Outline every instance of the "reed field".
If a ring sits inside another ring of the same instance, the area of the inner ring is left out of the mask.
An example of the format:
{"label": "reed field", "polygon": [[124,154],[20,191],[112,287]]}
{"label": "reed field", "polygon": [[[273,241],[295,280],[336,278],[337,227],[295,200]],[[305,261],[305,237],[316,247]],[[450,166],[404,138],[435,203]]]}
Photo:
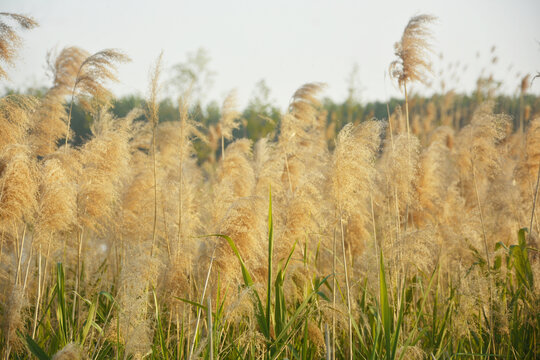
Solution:
{"label": "reed field", "polygon": [[[2,359],[392,359],[538,359],[540,355],[540,258],[539,253],[540,99],[526,93],[537,85],[532,74],[517,81],[512,114],[500,111],[501,103],[487,89],[465,105],[449,92],[427,99],[410,95],[411,84],[427,82],[431,72],[432,15],[417,15],[410,19],[395,46],[395,61],[388,65],[388,73],[404,96],[380,118],[353,118],[351,122],[322,104],[323,83],[301,85],[271,131],[256,139],[240,136],[245,125],[233,91],[223,102],[217,122],[207,127],[194,116],[189,90],[177,100],[175,121],[160,121],[160,90],[163,83],[161,55],[152,67],[146,100],[123,116],[113,115],[114,100],[108,86],[116,80],[116,69],[130,59],[119,50],[108,49],[92,54],[78,47],[68,47],[48,57],[54,83],[41,95],[9,94],[0,99],[0,355]],[[22,44],[20,35],[38,25],[31,17],[0,12],[0,81],[7,78]],[[91,134],[76,143],[71,123],[78,110],[90,119]]]}

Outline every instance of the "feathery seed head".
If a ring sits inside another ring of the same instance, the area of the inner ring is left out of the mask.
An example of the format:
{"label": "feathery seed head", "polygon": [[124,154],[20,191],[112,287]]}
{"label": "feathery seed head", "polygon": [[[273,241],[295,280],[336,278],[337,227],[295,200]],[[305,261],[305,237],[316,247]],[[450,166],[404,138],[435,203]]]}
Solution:
{"label": "feathery seed head", "polygon": [[20,145],[12,145],[4,148],[0,152],[0,229],[5,230],[18,225],[26,221],[31,221],[34,217],[37,206],[36,196],[38,188],[37,173],[37,169],[35,161],[31,156],[30,150],[28,146]]}
{"label": "feathery seed head", "polygon": [[[232,204],[228,210],[221,224],[219,233],[229,236],[235,243],[241,255],[249,268],[256,274],[264,265],[264,240],[266,235],[264,202],[261,198],[255,197],[247,197],[239,199]],[[231,285],[236,281],[240,280],[240,274],[237,261],[228,243],[223,238],[218,244],[216,252],[216,265],[220,272],[220,276],[225,284]],[[255,281],[262,281],[264,278],[259,278]]]}
{"label": "feathery seed head", "polygon": [[317,96],[317,95],[326,85],[322,83],[306,83],[296,91],[293,96],[289,108],[289,112],[295,117],[305,124],[314,125],[317,119],[318,108],[322,105]]}
{"label": "feathery seed head", "polygon": [[364,203],[374,187],[375,175],[375,160],[380,146],[381,140],[382,122],[374,120],[364,122],[359,125],[348,124],[339,132],[334,153],[332,177],[333,181],[333,192],[338,208],[344,211],[344,213],[351,213],[360,208],[364,208]]}
{"label": "feathery seed head", "polygon": [[[9,66],[12,66],[15,60],[17,50],[21,44],[21,38],[15,29],[4,21],[6,18],[17,23],[20,28],[27,30],[38,26],[38,23],[30,17],[18,14],[4,12],[0,12],[0,62],[2,62]],[[7,74],[4,68],[0,65],[0,79],[7,78]]]}
{"label": "feathery seed head", "polygon": [[395,43],[394,48],[397,59],[392,62],[389,68],[390,76],[398,81],[400,88],[406,83],[412,81],[426,82],[426,73],[432,70],[427,58],[427,53],[431,51],[429,41],[431,33],[426,26],[436,20],[436,17],[429,15],[418,15],[411,18],[404,30],[401,40]]}
{"label": "feathery seed head", "polygon": [[130,57],[115,49],[106,49],[93,54],[86,58],[81,64],[78,69],[76,77],[74,82],[72,92],[78,97],[81,104],[86,110],[92,110],[93,105],[106,106],[110,103],[112,96],[111,92],[103,85],[107,81],[117,81],[116,70],[116,64],[130,61]]}
{"label": "feathery seed head", "polygon": [[35,228],[35,239],[38,243],[42,240],[48,241],[52,235],[58,232],[68,231],[70,227],[76,224],[77,220],[76,198],[77,194],[76,182],[71,178],[67,174],[63,163],[58,159],[54,158],[50,158],[45,160],[41,166],[41,175],[39,191],[38,210]]}
{"label": "feathery seed head", "polygon": [[231,91],[224,101],[222,106],[221,113],[221,117],[219,121],[219,129],[221,132],[221,136],[228,140],[232,139],[234,130],[239,128],[240,124],[240,114],[237,109],[237,95],[236,91]]}
{"label": "feathery seed head", "polygon": [[101,231],[113,217],[113,207],[120,199],[120,188],[129,171],[130,148],[129,141],[131,134],[131,125],[132,117],[116,120],[109,113],[103,113],[93,126],[94,137],[81,148],[81,159],[83,173],[79,181],[79,190],[77,198],[78,214],[81,223],[96,231]]}
{"label": "feathery seed head", "polygon": [[156,127],[159,121],[159,104],[158,97],[161,87],[161,85],[159,81],[162,69],[163,53],[162,51],[156,60],[154,65],[151,70],[150,74],[149,93],[149,97],[147,103],[146,116],[153,127]]}
{"label": "feathery seed head", "polygon": [[32,115],[38,103],[37,99],[29,96],[17,95],[9,95],[0,99],[0,151],[8,145],[26,144],[27,140],[28,132],[31,126]]}

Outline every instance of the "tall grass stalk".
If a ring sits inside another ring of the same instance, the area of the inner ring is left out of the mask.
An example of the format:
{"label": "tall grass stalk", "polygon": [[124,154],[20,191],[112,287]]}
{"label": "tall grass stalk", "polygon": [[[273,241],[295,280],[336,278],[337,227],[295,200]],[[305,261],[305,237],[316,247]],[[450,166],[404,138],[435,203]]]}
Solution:
{"label": "tall grass stalk", "polygon": [[214,332],[213,328],[212,311],[212,307],[211,296],[208,296],[207,301],[207,319],[208,327],[209,349],[209,359],[212,360],[214,359],[214,347],[213,332]]}
{"label": "tall grass stalk", "polygon": [[157,59],[151,74],[149,98],[147,110],[147,116],[150,122],[152,130],[151,148],[152,158],[153,189],[154,202],[152,234],[151,257],[153,256],[156,244],[157,220],[158,222],[157,213],[158,209],[157,200],[158,202],[157,193],[157,171],[156,148],[156,134],[159,121],[159,103],[157,99],[160,85],[159,82],[161,71],[163,52],[162,52]]}
{"label": "tall grass stalk", "polygon": [[540,163],[538,169],[536,182],[533,199],[531,214],[531,218],[529,224],[529,239],[531,235],[530,235],[533,230],[533,221],[535,217],[535,211],[538,193],[540,182]]}
{"label": "tall grass stalk", "polygon": [[[200,303],[203,304],[204,302],[205,297],[207,288],[209,281],[213,263],[215,258],[215,254],[216,248],[215,246],[211,256],[210,262],[202,292]],[[197,337],[199,324],[200,322],[201,309],[199,307],[197,310],[197,316],[195,328],[190,350],[189,349],[189,353],[188,360],[192,358]]]}
{"label": "tall grass stalk", "polygon": [[348,321],[349,325],[348,329],[349,337],[348,335],[349,345],[349,359],[352,360],[354,355],[353,350],[353,344],[352,321],[352,311],[350,291],[349,278],[348,272],[347,259],[345,245],[345,239],[343,221],[343,216],[340,210],[340,218],[341,238],[343,257],[343,263],[345,276],[346,290],[347,303],[348,315]]}

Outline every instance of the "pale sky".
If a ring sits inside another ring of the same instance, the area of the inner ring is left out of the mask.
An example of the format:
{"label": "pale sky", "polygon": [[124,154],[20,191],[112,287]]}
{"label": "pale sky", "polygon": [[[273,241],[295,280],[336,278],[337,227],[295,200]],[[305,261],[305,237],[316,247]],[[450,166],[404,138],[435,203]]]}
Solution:
{"label": "pale sky", "polygon": [[[493,0],[415,1],[356,1],[334,0],[271,1],[243,0],[216,1],[100,0],[3,0],[2,11],[20,13],[34,17],[41,24],[38,28],[22,33],[24,41],[16,67],[7,70],[11,80],[1,85],[20,88],[30,85],[47,85],[52,82],[45,75],[46,54],[48,50],[76,45],[92,53],[107,48],[119,48],[132,58],[132,62],[119,67],[120,84],[111,87],[117,95],[132,93],[146,94],[149,68],[163,49],[165,67],[185,61],[187,53],[203,47],[211,58],[210,67],[216,74],[213,86],[205,97],[221,101],[231,89],[237,89],[241,105],[245,105],[257,81],[265,79],[271,90],[271,98],[281,107],[286,106],[295,90],[306,82],[323,82],[328,85],[323,95],[342,102],[347,96],[347,77],[356,62],[359,66],[359,81],[362,87],[361,100],[385,100],[392,96],[399,96],[399,91],[386,75],[389,63],[393,60],[393,44],[399,39],[410,17],[424,12],[440,18],[431,27],[434,35],[433,42],[434,83],[439,84],[438,68],[460,61],[459,82],[448,80],[451,71],[446,74],[448,86],[460,91],[471,91],[483,67],[504,83],[505,93],[513,93],[519,84],[516,75],[540,71],[540,0],[508,1]],[[490,48],[496,46],[497,65],[490,65]],[[540,93],[540,79],[536,79],[531,92]],[[417,85],[418,92],[428,93]],[[438,57],[441,52],[445,55],[442,61]],[[463,64],[469,65],[463,72]]]}

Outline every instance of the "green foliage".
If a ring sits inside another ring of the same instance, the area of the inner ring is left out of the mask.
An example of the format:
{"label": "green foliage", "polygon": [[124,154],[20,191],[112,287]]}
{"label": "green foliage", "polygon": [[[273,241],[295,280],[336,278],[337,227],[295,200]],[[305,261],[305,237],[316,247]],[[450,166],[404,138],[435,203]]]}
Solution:
{"label": "green foliage", "polygon": [[209,90],[213,84],[215,72],[211,70],[209,66],[211,59],[207,51],[203,48],[199,48],[196,52],[191,52],[187,54],[186,60],[173,66],[173,77],[168,83],[177,90],[179,94],[189,93],[190,97],[194,98],[195,103],[200,103],[204,96],[205,92]]}

